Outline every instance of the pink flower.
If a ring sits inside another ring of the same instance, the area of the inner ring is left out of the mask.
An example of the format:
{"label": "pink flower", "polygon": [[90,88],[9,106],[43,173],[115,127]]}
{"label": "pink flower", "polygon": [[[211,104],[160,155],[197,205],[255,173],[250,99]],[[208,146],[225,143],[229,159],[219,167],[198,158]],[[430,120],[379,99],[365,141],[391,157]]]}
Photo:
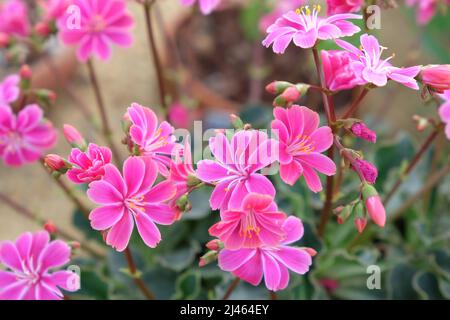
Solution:
{"label": "pink flower", "polygon": [[189,128],[191,124],[191,112],[187,107],[180,103],[174,103],[169,107],[168,114],[168,120],[169,120],[171,124],[178,128]]}
{"label": "pink flower", "polygon": [[73,167],[67,171],[67,176],[72,182],[77,184],[88,183],[102,179],[105,174],[105,166],[111,162],[111,150],[106,147],[99,146],[91,142],[88,146],[86,151],[84,152],[77,148],[73,148],[69,156],[68,161]]}
{"label": "pink flower", "polygon": [[210,183],[216,183],[215,187],[210,199],[210,204],[212,209],[239,209],[245,196],[251,192],[266,194],[273,197],[275,194],[275,188],[267,177],[257,172],[274,162],[276,158],[276,141],[269,139],[264,132],[253,130],[245,130],[236,132],[230,142],[224,134],[220,133],[209,140],[209,147],[216,160],[200,160],[197,167],[197,177],[201,180]]}
{"label": "pink flower", "polygon": [[220,251],[218,258],[219,265],[222,270],[231,272],[236,276],[245,281],[255,286],[259,284],[264,276],[266,286],[269,290],[276,291],[285,289],[289,282],[289,270],[299,274],[304,274],[309,271],[312,260],[306,249],[286,246],[300,239],[303,235],[303,226],[300,219],[292,216],[286,219],[282,227],[287,235],[285,239],[279,246],[263,246],[259,248],[245,248],[236,250],[224,249]]}
{"label": "pink flower", "polygon": [[289,11],[294,10],[300,7],[306,3],[306,0],[278,0],[275,5],[274,9],[269,13],[262,16],[259,22],[259,27],[261,32],[265,32],[270,25],[274,24],[279,17]]}
{"label": "pink flower", "polygon": [[[221,2],[223,0],[198,0],[200,9],[203,14],[207,15],[211,13]],[[197,0],[180,0],[181,4],[186,6],[190,6],[194,4]]]}
{"label": "pink flower", "polygon": [[422,68],[420,75],[422,82],[426,85],[430,87],[437,92],[442,93],[446,90],[450,90],[450,64],[443,65],[428,65]]}
{"label": "pink flower", "polygon": [[439,114],[442,121],[446,124],[445,128],[445,132],[448,140],[449,139],[450,141],[450,90],[446,90],[443,95],[440,96],[445,100],[444,104],[441,105],[439,109]]}
{"label": "pink flower", "polygon": [[79,26],[75,25],[78,22],[74,20],[71,13],[67,13],[59,22],[60,38],[65,45],[77,45],[78,49],[77,53],[80,61],[84,62],[94,55],[103,60],[107,60],[111,54],[111,44],[115,44],[122,47],[129,47],[132,43],[132,38],[129,30],[134,23],[133,19],[128,13],[126,9],[126,4],[124,0],[74,0],[72,3],[80,8],[81,18],[80,16]]}
{"label": "pink flower", "polygon": [[272,128],[279,138],[279,151],[280,173],[281,178],[286,184],[293,185],[303,175],[309,188],[314,192],[322,191],[321,182],[316,170],[327,175],[334,175],[336,171],[336,167],[333,161],[321,153],[329,148],[333,142],[333,137],[331,129],[327,126],[318,128],[319,122],[319,115],[306,107],[295,105],[288,109],[278,107],[274,109],[274,114],[275,120],[272,121]]}
{"label": "pink flower", "polygon": [[15,242],[5,241],[0,244],[0,263],[5,266],[8,270],[0,270],[0,300],[61,300],[63,296],[61,289],[72,292],[79,290],[79,276],[71,271],[59,270],[61,271],[50,272],[50,269],[60,268],[65,265],[70,261],[71,249],[67,244],[60,240],[55,240],[50,242],[50,237],[47,231],[41,231],[34,233],[26,232],[17,238]]}
{"label": "pink flower", "polygon": [[26,4],[21,0],[8,0],[0,2],[0,32],[15,36],[24,37],[28,35],[30,30],[30,24],[28,16],[28,10]]}
{"label": "pink flower", "polygon": [[0,156],[6,165],[11,166],[20,166],[26,163],[35,162],[43,155],[44,151],[53,147],[56,143],[57,137],[56,132],[51,123],[43,119],[43,112],[37,104],[27,106],[16,115],[12,112],[10,108],[0,108]]}
{"label": "pink flower", "polygon": [[65,13],[70,4],[71,4],[72,0],[45,0],[40,2],[40,3],[44,10],[44,20],[47,21],[57,20],[62,17]]}
{"label": "pink flower", "polygon": [[142,106],[134,102],[128,109],[125,117],[129,118],[132,124],[130,128],[130,135],[132,140],[140,149],[141,154],[151,158],[158,164],[159,171],[163,176],[167,177],[169,174],[168,166],[169,168],[171,160],[176,144],[176,140],[173,134],[174,129],[168,122],[164,121],[158,126],[158,120],[155,113],[151,109]]}
{"label": "pink flower", "polygon": [[244,248],[256,248],[263,245],[270,246],[277,246],[285,237],[285,233],[282,228],[282,224],[287,216],[284,213],[279,211],[274,201],[272,196],[255,193],[249,193],[244,198],[240,209],[224,210],[220,211],[221,221],[212,226],[209,230],[210,235],[219,238],[224,244],[227,249],[234,250]]}
{"label": "pink flower", "polygon": [[268,35],[261,43],[268,48],[273,43],[273,52],[283,54],[292,40],[296,46],[303,48],[311,48],[316,44],[317,40],[328,40],[346,36],[350,36],[360,31],[360,28],[350,22],[346,21],[348,19],[361,19],[363,16],[352,14],[339,14],[324,18],[318,17],[320,6],[314,7],[312,11],[306,6],[297,12],[291,11],[285,14],[267,29]]}
{"label": "pink flower", "polygon": [[361,9],[362,5],[365,2],[362,0],[327,0],[327,15],[339,14],[342,13],[357,12]]}
{"label": "pink flower", "polygon": [[353,61],[349,53],[345,51],[333,50],[321,50],[321,57],[327,87],[333,91],[337,91],[351,89],[358,85],[362,85],[366,83],[354,70],[352,66]]}
{"label": "pink flower", "polygon": [[0,108],[6,106],[10,105],[12,102],[16,101],[19,96],[20,92],[19,84],[20,82],[20,77],[17,75],[8,75],[0,84]]}
{"label": "pink flower", "polygon": [[167,181],[161,182],[153,187],[158,174],[157,166],[149,157],[129,157],[124,163],[122,176],[117,168],[113,164],[108,164],[104,167],[105,173],[103,180],[91,182],[87,194],[90,199],[101,206],[91,212],[89,217],[93,230],[107,230],[106,243],[121,253],[127,246],[133,230],[135,221],[139,233],[146,245],[152,248],[156,247],[161,239],[161,235],[155,223],[169,225],[175,221],[176,211],[172,209],[166,203],[174,196],[176,189],[174,185]]}
{"label": "pink flower", "polygon": [[375,143],[377,138],[376,132],[371,130],[362,122],[357,122],[352,125],[350,129],[351,131],[355,136],[370,142]]}
{"label": "pink flower", "polygon": [[355,72],[368,83],[371,83],[377,86],[383,86],[387,84],[387,80],[390,79],[400,83],[412,89],[418,90],[419,88],[416,80],[414,79],[420,71],[420,66],[415,66],[407,68],[398,68],[393,66],[388,62],[393,56],[383,60],[381,57],[382,53],[386,48],[379,45],[378,39],[371,35],[363,34],[360,38],[362,48],[361,50],[349,43],[342,40],[336,40],[336,44],[350,53],[353,60],[352,66]]}
{"label": "pink flower", "polygon": [[416,19],[418,24],[421,25],[425,25],[429,23],[434,16],[436,12],[436,10],[439,4],[439,0],[406,0],[406,4],[410,7],[416,7]]}

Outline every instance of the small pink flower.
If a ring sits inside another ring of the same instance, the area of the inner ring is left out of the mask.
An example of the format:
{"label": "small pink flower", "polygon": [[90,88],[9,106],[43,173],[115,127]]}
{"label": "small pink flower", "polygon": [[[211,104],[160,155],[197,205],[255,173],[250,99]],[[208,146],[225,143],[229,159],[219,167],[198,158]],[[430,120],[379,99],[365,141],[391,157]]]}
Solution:
{"label": "small pink flower", "polygon": [[279,211],[274,201],[272,196],[255,193],[250,193],[243,198],[241,209],[225,210],[220,211],[221,221],[212,226],[209,230],[210,235],[219,238],[224,244],[227,249],[234,250],[244,248],[256,248],[263,245],[270,246],[277,246],[285,237],[285,233],[282,228],[282,224],[287,216],[284,213]]}
{"label": "small pink flower", "polygon": [[369,184],[374,184],[376,181],[378,175],[378,171],[375,165],[365,160],[361,159],[355,159],[352,163],[352,168],[356,171],[360,172],[361,174],[364,178]]}
{"label": "small pink flower", "polygon": [[56,143],[57,137],[56,132],[51,123],[47,121],[43,118],[43,112],[37,104],[27,106],[19,112],[17,116],[13,113],[9,107],[4,108],[0,108],[0,156],[6,165],[11,166],[20,166],[27,163],[31,163],[36,161],[41,157],[45,150],[52,148]]}
{"label": "small pink flower", "polygon": [[73,5],[80,7],[81,14],[79,27],[75,25],[77,21],[73,21],[72,14],[67,13],[59,22],[60,38],[65,45],[77,45],[78,49],[77,53],[80,61],[85,62],[91,57],[95,55],[102,60],[107,60],[111,54],[111,44],[115,44],[122,47],[129,47],[132,43],[132,38],[130,33],[130,29],[134,23],[133,19],[127,11],[125,0],[73,0]]}
{"label": "small pink flower", "polygon": [[291,11],[285,14],[267,29],[268,35],[261,43],[268,48],[273,43],[273,51],[282,55],[292,40],[296,46],[303,48],[311,48],[316,44],[317,40],[328,40],[346,36],[350,36],[360,31],[360,28],[350,22],[346,21],[348,19],[361,19],[363,16],[352,14],[339,14],[324,18],[318,17],[320,6],[313,8],[312,13],[308,6],[306,6],[297,12]]}
{"label": "small pink flower", "polygon": [[333,91],[337,91],[351,89],[358,85],[362,85],[366,83],[354,70],[352,65],[353,61],[349,53],[345,51],[333,50],[322,50],[321,55],[322,63],[327,87]]}
{"label": "small pink flower", "polygon": [[274,24],[279,17],[288,12],[296,9],[300,7],[306,3],[306,0],[278,0],[275,4],[274,8],[271,12],[267,14],[262,16],[259,22],[259,27],[261,32],[265,32],[270,25]]}
{"label": "small pink flower", "polygon": [[310,190],[317,192],[322,190],[321,182],[316,170],[327,175],[334,175],[336,171],[336,167],[333,161],[321,153],[328,149],[333,144],[333,137],[331,129],[327,126],[319,127],[319,115],[306,107],[295,105],[287,109],[276,107],[274,113],[275,120],[272,121],[272,128],[279,139],[279,150],[280,176],[285,183],[292,185],[303,175]]}
{"label": "small pink flower", "polygon": [[166,180],[153,186],[158,174],[157,165],[148,157],[129,157],[124,163],[122,176],[118,169],[112,164],[108,164],[104,167],[105,173],[103,180],[93,182],[89,184],[88,197],[100,206],[91,212],[89,217],[93,230],[106,230],[106,243],[120,252],[126,248],[130,239],[135,222],[139,233],[146,245],[154,249],[160,241],[162,236],[155,223],[169,225],[173,223],[176,217],[176,212],[166,203],[174,196],[176,189],[174,185]]}
{"label": "small pink flower", "polygon": [[218,258],[218,262],[221,269],[232,273],[241,279],[255,286],[259,284],[264,276],[266,286],[269,290],[276,291],[285,289],[289,282],[289,270],[299,274],[304,274],[309,271],[312,260],[306,249],[287,246],[290,244],[299,240],[303,235],[303,226],[300,219],[291,216],[284,221],[283,228],[286,234],[285,240],[279,246],[263,246],[259,248],[245,248],[236,250],[224,249],[220,251]]}
{"label": "small pink flower", "polygon": [[79,276],[73,272],[64,270],[49,272],[56,268],[60,268],[65,265],[70,261],[71,249],[67,244],[60,240],[51,241],[48,232],[44,231],[40,231],[35,233],[26,232],[17,238],[15,242],[5,241],[0,244],[0,263],[8,270],[0,270],[0,300],[60,300],[64,298],[61,289],[72,292],[79,290]]}
{"label": "small pink flower", "polygon": [[169,107],[168,114],[168,119],[172,125],[173,124],[176,128],[189,128],[191,124],[191,112],[187,107],[180,103],[174,103]]}
{"label": "small pink flower", "polygon": [[353,60],[352,66],[355,72],[368,83],[371,83],[377,86],[384,86],[387,84],[387,80],[390,79],[400,83],[412,89],[418,90],[419,88],[416,80],[414,79],[420,71],[420,66],[416,66],[405,68],[398,68],[391,65],[388,61],[395,56],[392,56],[386,59],[381,59],[382,52],[387,48],[380,46],[378,41],[373,35],[363,34],[360,38],[361,46],[361,50],[349,43],[342,40],[337,39],[336,44],[350,53]]}
{"label": "small pink flower", "polygon": [[24,37],[28,35],[30,31],[30,22],[28,16],[28,11],[27,6],[25,2],[21,0],[7,0],[0,3],[0,31],[9,35],[21,37]]}
{"label": "small pink flower", "polygon": [[430,65],[423,67],[420,74],[422,82],[436,91],[442,94],[446,90],[450,90],[450,64],[443,65]]}
{"label": "small pink flower", "polygon": [[436,12],[437,7],[438,9],[439,1],[437,0],[406,0],[406,4],[410,7],[416,7],[416,19],[418,24],[421,25],[425,25],[429,23],[434,16]]}
{"label": "small pink flower", "polygon": [[358,12],[361,8],[364,2],[363,0],[327,0],[327,15],[331,16],[330,15],[343,13]]}
{"label": "small pink flower", "polygon": [[450,141],[450,90],[446,90],[443,95],[440,96],[445,100],[444,104],[441,105],[439,109],[439,114],[442,121],[446,124],[445,131],[447,137]]}
{"label": "small pink flower", "polygon": [[350,129],[351,131],[355,136],[370,142],[375,143],[377,138],[376,132],[371,130],[362,122],[355,122]]}
{"label": "small pink flower", "polygon": [[184,0],[180,0],[181,4],[186,6],[190,6],[194,4],[197,1],[198,1],[201,12],[206,15],[210,14],[212,11],[218,7],[222,0]]}
{"label": "small pink flower", "polygon": [[128,109],[125,117],[131,121],[130,134],[132,140],[140,149],[141,154],[151,158],[158,164],[159,172],[166,177],[170,174],[168,168],[171,162],[171,156],[173,155],[176,144],[176,137],[173,135],[174,129],[168,122],[164,121],[158,126],[158,120],[156,115],[151,109],[142,106],[134,102]]}
{"label": "small pink flower", "polygon": [[45,21],[52,21],[57,20],[62,17],[65,13],[70,4],[71,4],[72,0],[46,0],[39,2],[42,7],[44,11],[44,17],[43,17]]}
{"label": "small pink flower", "polygon": [[225,135],[220,133],[209,140],[209,147],[216,160],[200,160],[197,167],[197,177],[201,180],[210,183],[216,183],[215,187],[210,199],[210,204],[212,209],[239,209],[245,196],[251,192],[266,194],[273,197],[275,194],[275,188],[267,177],[257,172],[274,162],[276,158],[276,141],[267,138],[267,134],[261,131],[253,130],[244,130],[236,132],[230,142]]}
{"label": "small pink flower", "polygon": [[84,152],[77,148],[73,148],[69,156],[68,161],[73,167],[67,171],[67,176],[72,182],[77,184],[88,183],[102,179],[105,174],[105,166],[111,162],[111,150],[106,147],[99,146],[91,142],[88,146],[86,151]]}
{"label": "small pink flower", "polygon": [[20,82],[20,78],[19,76],[14,74],[15,75],[10,75],[5,78],[0,84],[0,108],[6,106],[10,105],[12,102],[16,101],[19,96],[20,92],[19,84]]}

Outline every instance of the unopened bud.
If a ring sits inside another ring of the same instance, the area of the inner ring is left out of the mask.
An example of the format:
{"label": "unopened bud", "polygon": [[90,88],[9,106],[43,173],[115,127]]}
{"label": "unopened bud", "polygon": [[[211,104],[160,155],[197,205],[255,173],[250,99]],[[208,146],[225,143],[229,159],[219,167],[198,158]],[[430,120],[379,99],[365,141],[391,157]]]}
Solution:
{"label": "unopened bud", "polygon": [[30,66],[26,64],[23,64],[20,69],[19,74],[21,78],[21,79],[26,80],[30,80],[32,77],[32,72]]}
{"label": "unopened bud", "polygon": [[48,221],[44,224],[44,229],[50,234],[55,234],[57,232],[57,228],[55,224],[54,225],[53,221],[50,220]]}
{"label": "unopened bud", "polygon": [[205,245],[208,249],[216,251],[220,251],[219,250],[224,248],[224,244],[219,240],[217,239],[215,239],[210,241]]}
{"label": "unopened bud", "polygon": [[234,128],[238,130],[244,128],[244,123],[241,118],[234,114],[231,114],[230,116],[230,120]]}
{"label": "unopened bud", "polygon": [[362,122],[355,122],[350,129],[351,131],[355,136],[370,142],[375,143],[377,139],[377,137],[376,132],[371,130]]}
{"label": "unopened bud", "polygon": [[289,87],[293,85],[294,84],[284,81],[273,81],[265,87],[265,88],[267,92],[275,95],[275,94],[279,95],[280,94]]}
{"label": "unopened bud", "polygon": [[48,23],[41,21],[42,22],[38,22],[34,27],[34,31],[37,32],[35,33],[42,37],[46,37],[51,33],[51,29]]}
{"label": "unopened bud", "polygon": [[198,185],[203,182],[200,179],[193,175],[189,175],[187,179],[187,186],[190,187],[194,187]]}
{"label": "unopened bud", "polygon": [[85,140],[79,131],[74,127],[70,125],[64,123],[63,127],[63,131],[66,141],[74,147],[79,148],[83,151],[86,147],[86,142]]}
{"label": "unopened bud", "polygon": [[199,266],[202,267],[216,260],[218,255],[218,252],[214,250],[210,250],[212,251],[209,251],[204,255],[200,258],[199,262]]}
{"label": "unopened bud", "polygon": [[71,167],[69,163],[63,158],[60,156],[56,154],[49,154],[44,157],[44,161],[45,165],[53,171],[58,171],[56,172],[64,173]]}
{"label": "unopened bud", "polygon": [[0,49],[5,48],[10,44],[10,36],[7,34],[3,32],[0,32]]}
{"label": "unopened bud", "polygon": [[386,222],[386,214],[385,209],[380,197],[377,192],[375,188],[369,185],[365,184],[362,189],[363,197],[367,211],[370,217],[374,222],[376,224],[381,227],[384,227]]}
{"label": "unopened bud", "polygon": [[365,160],[361,159],[355,159],[352,163],[352,167],[353,169],[361,174],[366,182],[373,184],[375,183],[378,175],[378,171],[375,165]]}
{"label": "unopened bud", "polygon": [[192,207],[192,206],[189,201],[188,197],[186,194],[177,199],[176,204],[179,209],[184,212],[185,212],[189,211]]}
{"label": "unopened bud", "polygon": [[355,225],[359,233],[362,233],[364,230],[367,224],[367,219],[358,217],[354,219]]}
{"label": "unopened bud", "polygon": [[419,116],[420,115],[415,115],[411,118],[416,122],[416,129],[420,132],[424,131],[428,126],[429,125],[429,121],[427,118]]}

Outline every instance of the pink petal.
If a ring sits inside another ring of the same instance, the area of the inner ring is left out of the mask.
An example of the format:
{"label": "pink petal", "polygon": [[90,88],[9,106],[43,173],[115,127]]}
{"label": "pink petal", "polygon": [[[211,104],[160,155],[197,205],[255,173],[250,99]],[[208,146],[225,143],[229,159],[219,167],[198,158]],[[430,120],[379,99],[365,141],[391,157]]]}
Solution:
{"label": "pink petal", "polygon": [[105,181],[95,181],[89,184],[89,188],[87,192],[89,199],[95,203],[100,204],[110,204],[119,203],[123,202],[123,195],[115,188],[109,183]]}
{"label": "pink petal", "polygon": [[18,271],[22,271],[22,267],[21,258],[19,253],[14,243],[10,242],[11,241],[7,241],[0,244],[0,261],[7,267],[13,270]]}
{"label": "pink petal", "polygon": [[329,158],[326,156],[322,154],[313,152],[313,153],[298,156],[299,161],[300,160],[304,167],[307,166],[311,167],[320,172],[327,175],[334,175],[336,172],[336,166],[334,162]]}
{"label": "pink petal", "polygon": [[92,210],[89,216],[89,220],[91,221],[91,227],[96,230],[104,230],[108,229],[117,223],[122,217],[126,211],[126,210],[123,204],[115,204],[113,205],[109,205],[102,207],[96,208]]}
{"label": "pink petal", "polygon": [[288,184],[292,186],[293,186],[298,179],[303,173],[303,168],[301,164],[295,160],[294,160],[287,164],[280,164],[280,176],[283,181]]}
{"label": "pink petal", "polygon": [[263,268],[266,287],[270,290],[274,291],[278,290],[278,287],[280,283],[281,278],[281,274],[279,265],[277,261],[271,256],[270,255],[263,252],[261,256],[262,258],[262,264]]}
{"label": "pink petal", "polygon": [[232,190],[230,199],[228,204],[228,208],[233,209],[237,209],[241,208],[242,203],[245,197],[249,192],[249,191],[246,186],[246,183],[242,182],[237,182],[234,186]]}
{"label": "pink petal", "polygon": [[123,171],[124,178],[128,191],[128,195],[135,195],[141,187],[143,181],[145,169],[145,164],[143,160],[139,157],[130,157],[124,162]]}
{"label": "pink petal", "polygon": [[310,255],[304,250],[297,248],[293,248],[285,246],[281,246],[277,251],[271,251],[271,255],[276,256],[277,260],[284,264],[286,267],[295,272],[300,274],[304,274],[309,271],[309,267],[312,263],[312,259]]}
{"label": "pink petal", "polygon": [[271,181],[265,176],[261,174],[253,174],[249,176],[245,182],[245,185],[248,190],[248,191],[258,193],[269,195],[273,197],[274,196],[275,196],[276,191]]}
{"label": "pink petal", "polygon": [[145,214],[137,214],[135,217],[136,224],[138,231],[146,245],[154,249],[161,240],[161,235],[158,229],[153,221]]}
{"label": "pink petal", "polygon": [[170,181],[166,180],[154,186],[145,196],[145,201],[149,203],[156,203],[165,202],[169,200],[175,196],[176,192],[176,186]]}
{"label": "pink petal", "polygon": [[319,177],[317,173],[311,167],[304,165],[303,168],[303,174],[306,182],[309,189],[314,192],[318,192],[322,190],[322,185]]}
{"label": "pink petal", "polygon": [[178,213],[176,210],[167,204],[159,204],[157,205],[146,205],[145,208],[145,213],[154,221],[159,224],[164,225],[170,225],[176,220]]}
{"label": "pink petal", "polygon": [[297,241],[302,238],[304,232],[304,228],[302,223],[300,219],[296,217],[292,216],[291,216],[287,218],[283,224],[283,230],[285,231],[286,237],[284,241],[283,240],[283,244],[289,244]]}
{"label": "pink petal", "polygon": [[228,173],[228,169],[227,169],[216,162],[212,160],[202,160],[198,162],[196,176],[201,180],[207,182],[214,182],[232,176]]}
{"label": "pink petal", "polygon": [[80,280],[79,276],[75,273],[70,271],[61,270],[53,273],[47,276],[46,277],[45,281],[49,283],[51,283],[51,285],[55,287],[59,287],[65,290],[70,292],[74,292],[80,289]]}
{"label": "pink petal", "polygon": [[42,270],[47,270],[51,268],[58,267],[62,266],[69,262],[70,258],[71,250],[69,246],[64,242],[60,240],[56,240],[49,243],[44,249],[41,253],[39,258],[39,262],[41,265]]}
{"label": "pink petal", "polygon": [[228,205],[228,202],[231,195],[231,190],[228,189],[229,185],[230,185],[231,181],[225,181],[217,184],[214,189],[211,195],[210,201],[210,205],[213,210],[215,210],[223,207],[224,206]]}
{"label": "pink petal", "polygon": [[131,214],[127,213],[123,215],[122,219],[111,228],[107,235],[106,242],[109,246],[110,245],[118,251],[122,253],[128,245],[133,229],[134,223]]}
{"label": "pink petal", "polygon": [[127,193],[127,189],[123,179],[122,176],[117,168],[113,165],[105,165],[104,170],[105,174],[104,175],[103,180],[111,184],[119,193],[123,195]]}
{"label": "pink petal", "polygon": [[257,249],[246,249],[232,250],[224,249],[220,251],[218,258],[219,267],[225,271],[233,271],[245,264],[257,253]]}
{"label": "pink petal", "polygon": [[33,240],[32,247],[30,251],[32,256],[36,258],[37,259],[40,255],[43,249],[46,247],[50,240],[50,236],[47,231],[39,231],[33,234]]}
{"label": "pink petal", "polygon": [[314,148],[314,152],[322,152],[330,148],[330,147],[333,143],[333,135],[330,127],[326,126],[322,127],[321,127],[314,131],[310,137],[310,140],[313,144]]}
{"label": "pink petal", "polygon": [[263,270],[261,258],[260,254],[258,250],[254,250],[256,253],[252,258],[248,260],[239,267],[233,271],[233,274],[245,281],[246,281],[255,286],[261,282],[263,275]]}
{"label": "pink petal", "polygon": [[293,38],[294,43],[298,46],[305,49],[310,48],[311,48],[315,45],[318,36],[317,29],[314,28],[307,31],[296,32]]}

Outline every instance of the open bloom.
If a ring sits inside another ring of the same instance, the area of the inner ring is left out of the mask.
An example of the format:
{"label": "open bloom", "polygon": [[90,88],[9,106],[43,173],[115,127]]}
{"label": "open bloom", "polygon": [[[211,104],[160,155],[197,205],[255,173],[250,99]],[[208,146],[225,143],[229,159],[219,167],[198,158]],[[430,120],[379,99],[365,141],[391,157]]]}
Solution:
{"label": "open bloom", "polygon": [[106,147],[99,146],[91,142],[88,146],[86,151],[84,152],[77,148],[73,148],[69,156],[68,161],[72,164],[72,168],[67,171],[67,177],[76,184],[87,183],[102,179],[105,173],[104,166],[111,162],[111,150]]}
{"label": "open bloom", "polygon": [[445,64],[443,65],[428,65],[423,67],[420,73],[420,77],[423,83],[437,92],[442,93],[446,90],[450,90],[450,64]]}
{"label": "open bloom", "polygon": [[276,141],[267,138],[267,134],[261,131],[253,130],[245,130],[235,133],[230,142],[225,135],[220,133],[209,140],[209,146],[216,160],[203,160],[199,161],[197,169],[197,177],[203,181],[210,183],[217,183],[210,199],[210,204],[213,209],[239,209],[245,196],[251,192],[267,194],[273,197],[275,194],[275,188],[267,177],[257,172],[261,169],[265,168],[276,160]]}
{"label": "open bloom", "polygon": [[259,27],[261,32],[265,32],[269,26],[276,22],[277,19],[282,15],[292,10],[294,10],[300,7],[306,3],[306,0],[278,0],[274,5],[273,10],[269,13],[262,16],[259,22]]}
{"label": "open bloom", "polygon": [[414,79],[420,71],[420,66],[416,66],[405,68],[400,68],[392,66],[388,61],[394,57],[394,54],[386,59],[382,59],[381,56],[385,48],[385,47],[380,46],[378,41],[373,35],[363,34],[360,38],[361,46],[361,50],[349,43],[342,40],[337,39],[336,44],[350,53],[353,60],[352,64],[354,71],[368,83],[371,83],[377,86],[383,86],[387,84],[387,80],[390,79],[400,83],[412,89],[418,90],[419,88],[416,80]]}
{"label": "open bloom", "polygon": [[241,209],[227,210],[220,211],[221,221],[212,226],[209,230],[210,235],[217,237],[222,241],[227,249],[233,250],[243,248],[255,248],[263,245],[272,246],[278,245],[285,237],[285,233],[282,228],[282,224],[287,216],[284,213],[279,211],[274,201],[272,196],[253,193],[249,193],[242,201]]}
{"label": "open bloom", "polygon": [[210,14],[221,2],[222,0],[180,0],[182,4],[186,6],[190,6],[194,4],[197,1],[198,1],[201,12],[206,15]]}
{"label": "open bloom", "polygon": [[6,270],[0,270],[0,300],[60,300],[64,297],[61,289],[72,292],[79,290],[79,276],[71,271],[62,270],[53,272],[50,270],[62,267],[70,261],[71,249],[67,244],[60,240],[55,240],[50,242],[50,237],[47,231],[41,231],[34,233],[26,232],[17,238],[15,242],[5,241],[0,244],[0,263],[8,269]]}
{"label": "open bloom", "polygon": [[439,109],[439,114],[442,121],[446,124],[445,128],[445,132],[448,140],[449,139],[450,141],[450,90],[446,90],[443,95],[441,95],[444,100],[445,100],[444,104],[441,105]]}
{"label": "open bloom", "polygon": [[362,0],[327,0],[327,15],[330,15],[342,13],[357,12],[361,9],[362,5],[365,2]]}
{"label": "open bloom", "polygon": [[30,22],[28,16],[28,11],[27,6],[25,2],[21,0],[9,0],[0,2],[0,32],[13,36],[24,37],[28,35],[30,30]]}
{"label": "open bloom", "polygon": [[132,140],[139,148],[141,155],[149,157],[157,163],[159,171],[163,176],[167,177],[169,173],[168,167],[169,167],[176,143],[176,137],[173,135],[174,129],[168,122],[164,121],[158,126],[158,120],[156,115],[150,108],[144,107],[134,102],[128,109],[125,117],[129,119],[132,124],[129,133]]}
{"label": "open bloom", "polygon": [[350,36],[360,31],[360,28],[350,22],[346,21],[348,19],[361,19],[363,16],[352,14],[337,14],[326,18],[322,18],[318,16],[320,10],[320,6],[315,6],[312,11],[306,6],[300,10],[296,11],[290,11],[278,19],[267,30],[268,34],[261,44],[267,47],[273,44],[273,52],[283,54],[289,44],[293,41],[295,45],[304,48],[312,48],[316,43],[318,39],[323,40],[334,39],[346,36]]}
{"label": "open bloom", "polygon": [[104,169],[105,173],[103,180],[91,182],[87,194],[90,199],[101,206],[93,210],[89,217],[92,227],[96,230],[107,230],[106,243],[119,251],[123,251],[127,246],[133,230],[135,222],[139,233],[147,246],[155,248],[161,239],[161,235],[155,223],[166,225],[172,224],[176,216],[175,210],[171,209],[167,203],[174,195],[176,191],[175,186],[169,182],[165,181],[153,186],[158,174],[157,166],[150,158],[142,157],[130,157],[124,163],[122,176],[118,169],[112,164],[107,164]]}
{"label": "open bloom", "polygon": [[366,83],[354,69],[352,65],[353,61],[349,53],[345,51],[333,50],[321,50],[321,56],[325,79],[327,87],[332,91],[347,90]]}
{"label": "open bloom", "polygon": [[126,9],[126,4],[124,0],[73,0],[74,8],[79,8],[80,18],[74,17],[75,13],[70,11],[66,13],[59,23],[60,37],[63,43],[67,45],[77,45],[78,49],[77,53],[79,60],[83,62],[95,55],[102,60],[107,60],[111,54],[111,43],[123,47],[131,46],[132,40],[130,29],[134,23],[132,18],[128,13]]}
{"label": "open bloom", "polygon": [[231,272],[236,276],[245,281],[255,286],[259,284],[264,276],[266,286],[269,290],[276,291],[285,289],[289,282],[289,270],[299,274],[304,274],[309,271],[309,268],[312,263],[312,258],[305,248],[289,247],[288,245],[300,239],[303,235],[304,230],[301,221],[297,218],[292,216],[287,218],[282,226],[286,234],[285,240],[279,246],[263,246],[259,248],[244,248],[236,250],[222,249],[219,254],[218,259],[219,265],[222,270]]}
{"label": "open bloom", "polygon": [[17,116],[13,113],[9,107],[5,108],[0,108],[0,156],[6,165],[11,166],[20,166],[26,163],[30,163],[38,160],[46,150],[51,148],[55,145],[57,137],[56,132],[51,123],[43,119],[43,112],[37,104],[27,106],[19,112]]}
{"label": "open bloom", "polygon": [[278,107],[274,109],[274,114],[275,120],[272,121],[272,128],[279,139],[279,151],[280,173],[281,179],[287,184],[292,185],[303,175],[308,186],[314,193],[322,190],[321,182],[316,170],[327,175],[334,175],[336,171],[336,167],[333,161],[321,153],[329,148],[333,142],[333,137],[331,129],[327,126],[319,127],[319,115],[306,107],[295,105],[288,109]]}
{"label": "open bloom", "polygon": [[19,85],[20,81],[20,77],[17,75],[8,75],[0,84],[0,108],[6,106],[7,106],[13,102],[19,97],[20,92]]}

